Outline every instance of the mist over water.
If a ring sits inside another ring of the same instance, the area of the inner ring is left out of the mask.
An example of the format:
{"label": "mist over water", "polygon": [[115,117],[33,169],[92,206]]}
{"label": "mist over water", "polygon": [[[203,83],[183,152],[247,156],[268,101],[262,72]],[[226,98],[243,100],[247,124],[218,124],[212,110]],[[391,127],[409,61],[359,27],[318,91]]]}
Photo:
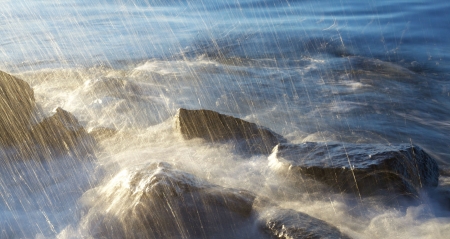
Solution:
{"label": "mist over water", "polygon": [[[99,128],[115,129],[116,133],[100,140],[94,156],[83,158],[69,155],[47,162],[17,159],[15,151],[6,147],[0,149],[0,238],[65,238],[102,237],[101,225],[105,212],[127,218],[127,192],[124,188],[136,190],[133,181],[140,169],[149,169],[152,177],[167,169],[178,171],[196,185],[215,185],[226,188],[223,193],[236,193],[231,189],[246,190],[269,199],[283,208],[299,211],[327,222],[353,238],[446,238],[450,233],[450,113],[449,3],[445,1],[294,1],[245,0],[233,1],[188,1],[181,0],[159,1],[116,0],[88,1],[1,1],[0,18],[0,69],[24,80],[32,87],[43,118],[52,115],[57,106],[71,112],[89,132]],[[422,191],[414,203],[392,195],[389,206],[376,197],[360,198],[344,193],[331,192],[319,182],[293,182],[271,170],[267,155],[243,155],[236,153],[232,144],[214,144],[201,139],[185,140],[175,132],[173,120],[178,108],[213,110],[264,126],[285,137],[290,143],[327,142],[392,144],[406,143],[420,146],[438,162],[441,172],[438,189],[431,191]],[[251,222],[243,220],[231,226],[234,235],[218,234],[214,238],[226,238],[231,235],[249,238],[262,236]],[[182,231],[187,238],[203,238],[195,231]],[[264,217],[269,211],[260,211],[260,219]],[[91,226],[98,219],[100,227]],[[238,200],[247,200],[245,195]]]}

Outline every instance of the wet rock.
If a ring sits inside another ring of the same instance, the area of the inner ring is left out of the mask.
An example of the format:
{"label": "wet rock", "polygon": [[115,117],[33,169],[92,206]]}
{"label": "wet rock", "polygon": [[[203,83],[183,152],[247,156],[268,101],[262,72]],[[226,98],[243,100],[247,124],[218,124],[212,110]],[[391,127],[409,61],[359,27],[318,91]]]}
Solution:
{"label": "wet rock", "polygon": [[380,194],[387,191],[406,196],[416,197],[420,188],[436,187],[438,183],[439,171],[436,161],[424,151],[418,147],[406,144],[395,145],[359,144],[316,143],[309,142],[297,145],[281,144],[275,147],[269,158],[269,163],[272,168],[295,179],[313,179],[324,183],[338,192],[346,192],[364,196]]}
{"label": "wet rock", "polygon": [[83,156],[87,154],[93,154],[93,148],[95,144],[95,141],[92,136],[88,134],[84,128],[79,123],[75,116],[61,108],[57,108],[56,112],[53,116],[46,118],[38,124],[32,127],[30,134],[34,141],[35,146],[38,148],[40,156],[46,159],[68,153],[74,156]]}
{"label": "wet rock", "polygon": [[450,168],[445,168],[441,167],[439,171],[439,172],[441,176],[450,177]]}
{"label": "wet rock", "polygon": [[281,142],[285,142],[284,138],[268,129],[240,119],[218,113],[214,111],[201,109],[202,110],[189,110],[180,108],[175,116],[176,128],[185,139],[202,138],[210,142],[224,142],[226,141],[235,143],[237,149],[242,152],[251,153],[269,154],[274,146]]}
{"label": "wet rock", "polygon": [[0,143],[6,145],[11,145],[23,141],[31,123],[30,119],[34,109],[35,105],[34,93],[31,87],[24,81],[8,74],[4,72],[0,71]]}
{"label": "wet rock", "polygon": [[117,132],[117,130],[115,129],[104,127],[98,127],[93,129],[88,133],[97,141],[99,141],[113,137]]}
{"label": "wet rock", "polygon": [[117,175],[107,184],[101,187],[93,189],[87,193],[82,200],[90,208],[81,222],[79,232],[83,235],[96,238],[275,238],[308,238],[312,236],[319,238],[327,238],[327,235],[342,235],[337,229],[327,223],[304,214],[289,210],[281,209],[266,198],[259,199],[255,194],[248,191],[221,187],[198,178],[191,174],[174,169],[171,165],[162,162],[145,165],[131,170],[124,170]]}
{"label": "wet rock", "polygon": [[308,238],[351,239],[349,237],[338,230],[338,229],[319,219],[314,218],[306,214],[292,210],[275,207],[266,210],[260,217],[258,220],[263,230],[277,238],[284,239],[291,238],[293,239]]}
{"label": "wet rock", "polygon": [[32,114],[38,111],[36,105],[32,88],[24,81],[19,79],[4,72],[0,71],[0,144],[8,149],[9,153],[4,156],[9,159],[31,159],[35,158],[46,159],[50,159],[58,156],[62,154],[69,153],[76,156],[83,156],[87,154],[92,154],[93,148],[95,141],[84,129],[73,115],[59,107],[54,115],[33,126],[32,124],[35,120]]}
{"label": "wet rock", "polygon": [[[353,67],[353,69],[359,69],[360,73],[369,73],[388,76],[394,78],[414,78],[415,73],[410,70],[399,65],[394,63],[384,61],[377,59],[361,57],[357,57],[353,56],[348,58],[349,61]],[[352,72],[355,73],[357,72]]]}
{"label": "wet rock", "polygon": [[85,231],[95,238],[266,238],[263,234],[249,230],[243,230],[252,227],[252,203],[255,197],[252,193],[247,191],[222,188],[197,178],[191,174],[176,170],[166,163],[149,164],[134,170],[124,170],[111,180],[104,188],[100,188],[89,197],[93,199],[94,204],[82,224]]}
{"label": "wet rock", "polygon": [[85,87],[97,98],[102,98],[106,96],[120,98],[126,98],[135,97],[142,94],[142,90],[140,86],[129,80],[109,77],[103,77],[95,80],[90,80],[85,83]]}

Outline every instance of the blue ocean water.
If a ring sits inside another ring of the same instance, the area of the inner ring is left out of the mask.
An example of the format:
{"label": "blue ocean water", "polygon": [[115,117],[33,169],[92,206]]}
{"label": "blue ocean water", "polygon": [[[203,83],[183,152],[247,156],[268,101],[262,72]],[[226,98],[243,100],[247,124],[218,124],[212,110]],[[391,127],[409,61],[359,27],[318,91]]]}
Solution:
{"label": "blue ocean water", "polygon": [[[433,67],[438,64],[445,68],[448,57],[445,53],[448,51],[448,19],[445,15],[449,5],[444,1],[403,1],[397,2],[349,1],[264,1],[123,1],[108,1],[4,1],[2,13],[2,56],[5,62],[10,62],[34,65],[41,64],[79,64],[136,61],[157,58],[169,59],[191,48],[200,47],[204,44],[213,49],[204,49],[223,53],[225,58],[230,51],[239,57],[260,58],[297,58],[320,51],[320,42],[313,43],[315,39],[322,39],[326,43],[344,48],[347,54],[358,55],[394,62],[403,62],[407,64],[415,61],[424,67]],[[303,49],[310,42],[309,49]],[[217,41],[217,46],[213,46],[213,41]]]}
{"label": "blue ocean water", "polygon": [[[76,203],[80,197],[86,198],[88,188],[101,188],[103,176],[97,176],[95,167],[103,167],[111,175],[124,168],[146,161],[164,160],[183,164],[180,155],[187,155],[190,161],[186,169],[225,187],[266,188],[259,183],[270,179],[263,176],[265,161],[255,157],[253,164],[217,166],[219,160],[231,160],[235,157],[225,148],[213,149],[197,144],[175,147],[166,124],[180,107],[210,109],[245,119],[272,129],[294,143],[310,141],[333,141],[357,143],[408,143],[419,145],[437,160],[442,170],[441,187],[448,186],[450,161],[450,16],[450,2],[442,0],[379,1],[367,0],[314,1],[304,0],[142,0],[88,0],[48,1],[2,0],[0,11],[0,69],[26,80],[33,88],[40,106],[49,114],[57,107],[62,107],[76,115],[87,129],[106,127],[118,129],[121,134],[112,140],[103,142],[103,151],[98,152],[98,166],[54,166],[63,171],[78,168],[79,174],[50,177],[49,183],[36,183],[36,192],[21,194],[25,185],[13,179],[14,170],[2,169],[0,212],[7,219],[0,225],[1,237],[80,237],[85,236],[77,223],[83,219]],[[352,206],[339,201],[340,208],[334,208],[333,199],[313,201],[300,197],[289,202],[280,201],[284,206],[307,212],[322,219],[359,238],[406,238],[445,237],[450,231],[450,217],[435,214],[430,203],[403,211],[399,209],[368,208],[365,216],[358,217],[351,213]],[[41,171],[30,169],[36,167],[31,163],[17,166],[22,175],[35,174],[29,181],[39,181]],[[11,206],[9,197],[22,197],[31,202]],[[108,85],[112,78],[121,86],[114,90]],[[60,192],[67,196],[55,197]],[[96,179],[89,179],[91,173]]]}

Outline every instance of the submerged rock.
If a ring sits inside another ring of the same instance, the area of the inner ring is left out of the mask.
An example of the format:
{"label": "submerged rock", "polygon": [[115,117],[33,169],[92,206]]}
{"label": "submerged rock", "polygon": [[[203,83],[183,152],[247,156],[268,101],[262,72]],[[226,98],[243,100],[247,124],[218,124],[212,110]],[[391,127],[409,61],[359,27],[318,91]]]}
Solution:
{"label": "submerged rock", "polygon": [[[248,191],[221,187],[210,183],[198,178],[191,174],[177,170],[167,163],[157,163],[148,165],[132,170],[124,170],[114,177],[108,184],[90,191],[82,198],[91,209],[82,220],[79,230],[82,235],[86,234],[95,238],[275,238],[325,238],[329,235],[342,235],[339,230],[323,221],[295,211],[280,209],[266,199],[261,200],[253,193]],[[289,229],[284,233],[285,237],[281,236],[280,230],[284,230],[283,224]]]}
{"label": "submerged rock", "polygon": [[95,141],[92,136],[88,134],[84,128],[79,123],[75,116],[61,108],[57,108],[56,112],[53,116],[46,118],[38,124],[33,126],[30,134],[34,141],[34,143],[38,148],[41,157],[47,158],[67,153],[69,153],[75,156],[83,156],[87,154],[93,154],[93,148],[95,144]]}
{"label": "submerged rock", "polygon": [[236,144],[237,149],[249,153],[254,153],[269,154],[275,145],[282,142],[286,142],[284,138],[268,129],[246,121],[231,116],[225,115],[209,110],[189,110],[180,108],[175,116],[176,128],[185,139],[202,138],[210,142],[221,142],[230,141]]}
{"label": "submerged rock", "polygon": [[337,192],[347,192],[365,196],[373,195],[388,191],[407,196],[416,196],[421,188],[436,187],[438,183],[439,173],[437,162],[424,151],[418,147],[406,144],[394,145],[362,144],[313,143],[309,142],[297,145],[281,144],[275,147],[269,158],[269,163],[272,168],[295,178],[311,178],[329,185]]}
{"label": "submerged rock", "polygon": [[11,145],[23,141],[24,136],[25,137],[31,123],[31,118],[35,105],[34,93],[31,87],[24,81],[8,74],[4,72],[0,71],[0,143],[6,145]]}

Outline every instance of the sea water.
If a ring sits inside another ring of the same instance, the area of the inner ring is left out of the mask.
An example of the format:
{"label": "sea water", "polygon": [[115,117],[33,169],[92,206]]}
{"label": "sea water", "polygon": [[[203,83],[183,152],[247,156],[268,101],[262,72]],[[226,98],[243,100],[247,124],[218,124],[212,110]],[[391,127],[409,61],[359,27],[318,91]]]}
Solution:
{"label": "sea water", "polygon": [[423,191],[417,205],[385,206],[375,200],[355,200],[345,194],[309,190],[307,186],[294,187],[271,172],[265,155],[244,156],[235,154],[229,144],[210,144],[201,140],[184,141],[174,134],[172,120],[178,108],[208,109],[256,123],[271,129],[296,144],[309,141],[389,144],[406,143],[420,146],[437,161],[441,169],[440,188],[449,188],[450,136],[450,2],[442,0],[381,1],[363,0],[320,1],[266,0],[166,0],[88,0],[48,1],[2,0],[0,11],[0,69],[27,81],[33,87],[38,105],[47,116],[59,106],[74,114],[88,131],[101,127],[116,129],[116,134],[101,141],[94,160],[66,158],[43,163],[30,160],[2,161],[0,176],[0,238],[73,238],[90,237],[89,233],[80,229],[86,213],[93,213],[84,202],[92,200],[92,191],[110,190],[111,180],[125,170],[147,163],[164,161],[207,181],[225,187],[245,189],[270,198],[283,207],[303,212],[328,222],[353,238],[447,238],[450,233],[449,201],[435,200]]}

